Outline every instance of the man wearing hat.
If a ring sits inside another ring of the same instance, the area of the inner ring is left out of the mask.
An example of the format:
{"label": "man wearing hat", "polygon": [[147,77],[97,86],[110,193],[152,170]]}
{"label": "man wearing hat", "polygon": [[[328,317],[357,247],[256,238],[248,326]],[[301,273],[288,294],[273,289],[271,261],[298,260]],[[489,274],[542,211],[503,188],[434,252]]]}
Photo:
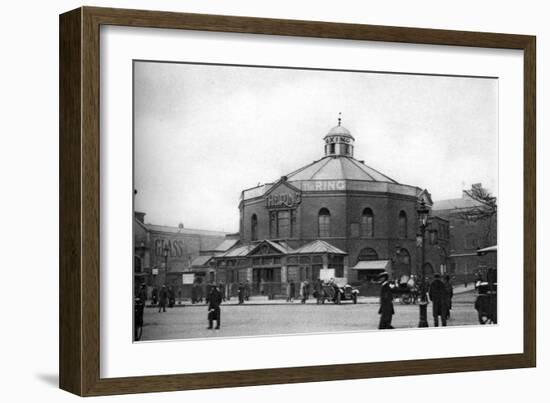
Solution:
{"label": "man wearing hat", "polygon": [[163,285],[159,293],[159,312],[166,312],[166,308],[168,297],[168,291],[166,285]]}
{"label": "man wearing hat", "polygon": [[430,285],[429,292],[429,297],[432,302],[433,310],[434,325],[436,328],[439,324],[439,317],[441,317],[442,326],[447,326],[448,302],[448,297],[447,290],[445,285],[441,279],[441,275],[437,272],[434,276],[434,279]]}
{"label": "man wearing hat", "polygon": [[393,314],[395,313],[393,303],[393,295],[392,286],[389,281],[389,275],[387,272],[383,272],[377,277],[381,283],[380,298],[380,307],[378,312],[380,315],[379,329],[393,329],[393,326],[391,324]]}
{"label": "man wearing hat", "polygon": [[208,329],[213,329],[213,321],[216,320],[216,329],[220,329],[221,317],[221,311],[220,306],[222,302],[222,294],[215,285],[210,292],[209,298],[208,313],[208,317],[207,315],[209,326],[208,324]]}

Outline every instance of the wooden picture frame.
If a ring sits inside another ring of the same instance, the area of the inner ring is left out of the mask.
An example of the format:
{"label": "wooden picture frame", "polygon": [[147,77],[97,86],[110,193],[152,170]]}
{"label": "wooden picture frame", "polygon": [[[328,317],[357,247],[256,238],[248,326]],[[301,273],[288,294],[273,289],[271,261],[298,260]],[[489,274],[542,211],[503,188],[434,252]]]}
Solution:
{"label": "wooden picture frame", "polygon": [[[86,396],[228,387],[335,380],[532,367],[536,365],[536,289],[535,285],[536,203],[535,117],[536,109],[536,42],[534,36],[366,25],[240,17],[87,7],[83,7],[60,15],[60,296],[60,388],[79,395]],[[523,252],[524,304],[523,353],[499,355],[316,366],[117,378],[100,378],[99,252],[100,230],[99,113],[100,109],[99,94],[99,38],[101,25],[117,25],[124,26],[310,37],[522,50],[524,63],[524,238]]]}

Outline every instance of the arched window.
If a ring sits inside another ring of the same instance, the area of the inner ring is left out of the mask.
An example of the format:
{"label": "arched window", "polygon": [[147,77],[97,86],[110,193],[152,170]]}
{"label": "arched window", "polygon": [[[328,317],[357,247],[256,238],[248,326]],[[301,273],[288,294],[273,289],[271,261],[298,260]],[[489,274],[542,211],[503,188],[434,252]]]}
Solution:
{"label": "arched window", "polygon": [[258,235],[257,234],[257,230],[258,222],[256,214],[253,214],[251,218],[251,240],[257,240]]}
{"label": "arched window", "polygon": [[367,247],[360,250],[357,260],[357,262],[362,261],[367,261],[378,260],[378,255],[376,251],[372,248]]}
{"label": "arched window", "polygon": [[401,238],[407,238],[407,232],[408,234],[407,227],[407,217],[406,212],[402,211],[399,213],[398,226],[398,236]]}
{"label": "arched window", "polygon": [[431,279],[434,275],[434,269],[431,263],[427,262],[425,262],[423,267],[424,271],[422,272],[426,275],[425,276]]}
{"label": "arched window", "polygon": [[323,208],[319,211],[318,220],[318,233],[320,238],[325,238],[330,237],[330,213],[328,209],[324,208]]}
{"label": "arched window", "polygon": [[447,273],[447,253],[445,249],[444,248],[440,248],[440,266],[442,270],[443,273]]}
{"label": "arched window", "polygon": [[364,237],[373,237],[374,235],[374,216],[372,211],[370,208],[366,208],[363,212],[361,218],[361,236]]}

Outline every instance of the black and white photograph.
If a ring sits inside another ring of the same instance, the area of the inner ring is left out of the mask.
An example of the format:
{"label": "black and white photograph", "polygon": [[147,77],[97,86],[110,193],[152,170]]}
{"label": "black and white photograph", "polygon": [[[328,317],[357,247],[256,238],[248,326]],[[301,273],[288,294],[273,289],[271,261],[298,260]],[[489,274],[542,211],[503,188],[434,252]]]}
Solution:
{"label": "black and white photograph", "polygon": [[499,78],[495,77],[410,74],[403,72],[333,70],[279,66],[230,65],[152,60],[133,60],[133,273],[127,274],[134,287],[134,342],[169,340],[404,330],[497,325],[498,107]]}

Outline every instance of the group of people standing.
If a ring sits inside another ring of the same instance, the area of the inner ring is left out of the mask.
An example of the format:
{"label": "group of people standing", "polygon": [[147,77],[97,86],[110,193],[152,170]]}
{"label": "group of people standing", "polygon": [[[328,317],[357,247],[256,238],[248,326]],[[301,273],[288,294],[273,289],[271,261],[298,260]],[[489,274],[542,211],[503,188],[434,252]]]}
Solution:
{"label": "group of people standing", "polygon": [[[442,326],[446,326],[452,307],[453,287],[449,275],[445,276],[444,280],[441,279],[441,275],[437,273],[427,289],[420,290],[420,303],[427,303],[426,293],[432,303],[432,311],[435,327],[439,327],[439,319],[440,317]],[[393,329],[392,323],[392,318],[395,313],[393,302],[394,294],[400,290],[395,284],[389,281],[389,273],[384,272],[379,275],[379,279],[381,283],[380,296],[380,307],[378,312],[380,316],[379,329]]]}
{"label": "group of people standing", "polygon": [[[301,281],[299,285],[299,292],[300,302],[304,305],[312,293],[314,298],[321,294],[322,290],[322,281],[319,279],[313,282],[313,291],[312,289],[312,285],[309,281],[305,280]],[[296,286],[293,280],[289,280],[286,285],[286,302],[293,302],[296,296]]]}
{"label": "group of people standing", "polygon": [[159,289],[155,287],[152,291],[152,302],[155,306],[158,302],[159,312],[166,312],[166,306],[173,308],[175,304],[175,295],[176,297],[175,291],[172,286],[161,285],[163,286]]}

